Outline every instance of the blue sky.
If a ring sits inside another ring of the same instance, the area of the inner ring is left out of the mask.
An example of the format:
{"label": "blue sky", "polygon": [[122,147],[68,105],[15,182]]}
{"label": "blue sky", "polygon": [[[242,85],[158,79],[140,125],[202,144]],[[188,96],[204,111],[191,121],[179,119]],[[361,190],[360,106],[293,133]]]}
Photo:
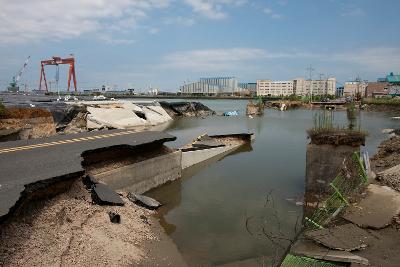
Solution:
{"label": "blue sky", "polygon": [[[21,82],[28,84],[30,88],[37,88],[39,77],[39,61],[55,55],[66,57],[72,53],[76,56],[78,86],[82,88],[99,87],[103,84],[114,85],[120,90],[129,86],[145,89],[151,86],[175,92],[184,81],[194,81],[203,76],[235,76],[244,82],[253,82],[258,79],[284,80],[306,75],[306,69],[311,63],[314,69],[313,78],[319,78],[320,74],[336,76],[340,84],[359,75],[362,79],[375,80],[389,72],[400,73],[400,37],[398,33],[400,0],[273,0],[269,1],[247,0],[74,0],[0,0],[0,87],[5,87],[30,54],[31,60]],[[60,88],[65,87],[67,67],[61,67]],[[46,72],[49,80],[54,80],[54,68],[48,67]]]}

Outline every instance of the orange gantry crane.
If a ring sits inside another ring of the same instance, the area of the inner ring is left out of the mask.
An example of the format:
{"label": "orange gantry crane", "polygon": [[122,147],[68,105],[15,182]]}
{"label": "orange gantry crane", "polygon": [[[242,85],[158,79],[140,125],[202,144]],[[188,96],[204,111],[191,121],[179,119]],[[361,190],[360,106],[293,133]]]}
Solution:
{"label": "orange gantry crane", "polygon": [[70,85],[71,79],[72,77],[73,81],[75,92],[77,91],[77,85],[75,71],[75,59],[72,57],[68,58],[64,58],[53,56],[52,59],[46,60],[41,61],[41,72],[40,77],[39,90],[42,90],[42,80],[43,78],[46,92],[48,92],[48,90],[44,66],[49,65],[55,65],[57,66],[61,64],[69,64],[68,83],[68,91],[70,91]]}

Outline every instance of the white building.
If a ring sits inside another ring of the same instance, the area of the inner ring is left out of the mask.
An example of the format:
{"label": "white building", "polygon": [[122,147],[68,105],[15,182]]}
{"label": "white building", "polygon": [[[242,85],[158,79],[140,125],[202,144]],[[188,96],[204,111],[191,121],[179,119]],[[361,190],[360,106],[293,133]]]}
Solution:
{"label": "white building", "polygon": [[257,80],[257,96],[285,96],[292,95],[293,93],[293,81],[283,81],[261,80]]}
{"label": "white building", "polygon": [[336,78],[329,78],[325,80],[306,80],[303,78],[296,78],[296,79],[288,81],[257,80],[257,96],[282,96],[297,95],[301,96],[312,95],[336,95]]}
{"label": "white building", "polygon": [[330,78],[323,80],[306,80],[303,78],[297,78],[293,80],[294,84],[294,94],[297,95],[303,96],[310,95],[335,95],[336,93],[336,78]]}

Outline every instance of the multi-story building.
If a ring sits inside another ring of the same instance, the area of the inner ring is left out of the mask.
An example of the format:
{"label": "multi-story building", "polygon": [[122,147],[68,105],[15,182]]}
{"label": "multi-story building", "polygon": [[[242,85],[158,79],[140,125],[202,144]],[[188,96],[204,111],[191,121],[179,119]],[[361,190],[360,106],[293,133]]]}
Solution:
{"label": "multi-story building", "polygon": [[297,78],[293,80],[294,86],[294,94],[297,95],[303,96],[310,95],[335,95],[336,93],[336,78],[330,78],[323,80],[306,80],[303,78]]}
{"label": "multi-story building", "polygon": [[257,80],[257,95],[260,96],[285,96],[292,95],[293,93],[293,81],[282,81],[262,80]]}
{"label": "multi-story building", "polygon": [[344,87],[342,86],[338,87],[336,89],[336,96],[338,97],[342,97],[343,95]]}
{"label": "multi-story building", "polygon": [[389,91],[389,83],[385,81],[379,80],[376,82],[368,82],[365,93],[365,97],[375,97],[388,95]]}
{"label": "multi-story building", "polygon": [[219,86],[222,91],[222,93],[227,94],[232,94],[239,91],[238,88],[238,81],[236,77],[212,77],[210,78],[200,78],[200,82],[207,84]]}
{"label": "multi-story building", "polygon": [[367,83],[366,81],[349,81],[344,83],[344,96],[355,96],[358,94],[360,94],[360,96],[365,96],[366,93]]}
{"label": "multi-story building", "polygon": [[196,82],[192,83],[186,84],[180,87],[180,92],[183,94],[188,94],[207,95],[216,95],[221,93],[222,89],[218,85],[214,85],[201,82]]}
{"label": "multi-story building", "polygon": [[297,95],[301,96],[312,95],[336,95],[336,78],[329,78],[325,80],[307,80],[303,78],[297,78],[290,81],[282,81],[260,80],[257,81],[257,95],[262,96],[280,96]]}

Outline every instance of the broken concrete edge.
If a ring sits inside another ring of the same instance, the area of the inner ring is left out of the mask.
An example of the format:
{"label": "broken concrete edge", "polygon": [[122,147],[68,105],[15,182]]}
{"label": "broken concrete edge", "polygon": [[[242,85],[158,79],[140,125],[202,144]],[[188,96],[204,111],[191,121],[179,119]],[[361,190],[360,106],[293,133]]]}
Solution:
{"label": "broken concrete edge", "polygon": [[220,146],[199,146],[193,145],[197,142],[200,141],[203,137],[207,136],[207,139],[214,140],[215,138],[218,143],[218,139],[231,138],[235,138],[244,142],[243,144],[248,143],[250,143],[255,140],[255,134],[253,133],[245,133],[225,134],[209,135],[206,133],[204,134],[199,136],[194,140],[190,143],[178,149],[182,151],[182,152],[186,152],[203,150],[212,149],[214,148],[228,146],[227,144],[223,144],[222,142]]}
{"label": "broken concrete edge", "polygon": [[[133,145],[125,144],[110,146],[93,149],[85,150],[81,155],[82,160],[81,163],[82,166],[86,166],[87,162],[85,160],[86,157],[92,154],[101,153],[99,152],[104,152],[110,149],[127,148],[139,148],[152,145],[162,145],[167,142],[176,141],[177,137],[171,135],[170,137],[166,137],[161,139],[150,142],[137,145]],[[171,151],[176,151],[173,149],[171,149]]]}
{"label": "broken concrete edge", "polygon": [[354,251],[359,250],[364,248],[368,245],[367,241],[371,236],[363,229],[351,223],[347,223],[342,225],[334,225],[331,227],[322,229],[310,230],[304,232],[304,236],[311,240],[328,248],[341,251]]}
{"label": "broken concrete edge", "polygon": [[84,170],[76,172],[60,176],[42,180],[32,183],[24,185],[25,189],[21,192],[19,198],[14,205],[10,207],[8,213],[0,216],[0,225],[11,219],[12,216],[18,214],[19,210],[24,207],[27,202],[49,198],[57,195],[67,190],[68,187],[76,180],[80,178],[84,175]]}

